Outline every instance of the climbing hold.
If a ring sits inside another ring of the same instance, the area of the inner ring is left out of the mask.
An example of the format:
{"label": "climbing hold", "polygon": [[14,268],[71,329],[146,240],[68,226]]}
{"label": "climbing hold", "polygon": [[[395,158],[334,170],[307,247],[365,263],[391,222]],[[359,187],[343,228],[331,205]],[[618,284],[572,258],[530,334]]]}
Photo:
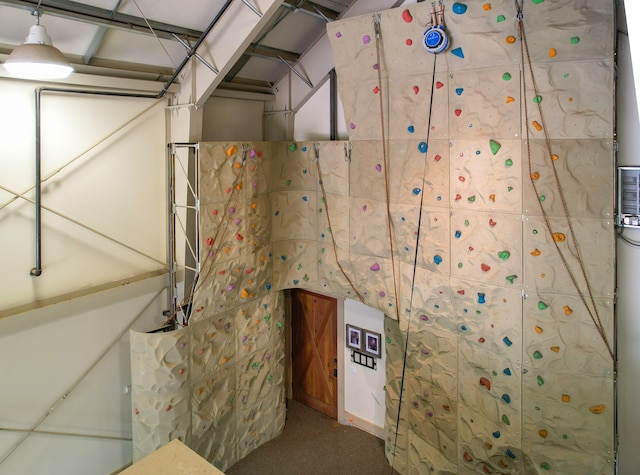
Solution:
{"label": "climbing hold", "polygon": [[507,36],[505,40],[507,44],[511,44],[515,43],[516,39],[514,36],[510,35],[508,36]]}
{"label": "climbing hold", "polygon": [[489,220],[489,224],[491,227],[495,227],[497,223],[498,222],[494,221],[491,217]]}
{"label": "climbing hold", "polygon": [[537,249],[535,249],[530,253],[532,256],[536,256],[536,257],[541,255],[541,251],[540,250],[536,248]]}
{"label": "climbing hold", "polygon": [[421,191],[421,189],[419,188],[414,188],[413,190],[413,194],[415,195],[419,195]]}
{"label": "climbing hold", "polygon": [[498,15],[496,20],[497,20],[498,23],[505,21],[506,19],[504,15]]}
{"label": "climbing hold", "polygon": [[486,3],[482,5],[483,10],[488,11],[492,10],[491,9],[491,5],[490,3]]}
{"label": "climbing hold", "polygon": [[552,154],[551,157],[551,158],[553,161],[557,161],[559,158],[560,157],[556,154]]}
{"label": "climbing hold", "polygon": [[371,39],[372,38],[368,35],[364,35],[362,39],[365,45],[370,43]]}
{"label": "climbing hold", "polygon": [[607,407],[603,404],[598,405],[592,406],[588,409],[594,414],[602,414],[606,408]]}
{"label": "climbing hold", "polygon": [[356,127],[356,125],[355,124],[351,122],[349,125],[350,129],[354,130]]}
{"label": "climbing hold", "polygon": [[341,32],[336,32],[335,36],[337,37],[335,38],[341,38],[342,36]]}
{"label": "climbing hold", "polygon": [[507,394],[503,394],[501,397],[504,402],[508,404],[510,404],[511,400],[509,395]]}
{"label": "climbing hold", "polygon": [[476,198],[476,197],[477,196],[473,195],[469,197],[468,196],[467,201],[471,203],[475,202]]}
{"label": "climbing hold", "polygon": [[556,346],[552,346],[554,347],[550,347],[550,350],[556,353],[558,353],[560,351],[560,347]]}
{"label": "climbing hold", "polygon": [[376,262],[370,268],[370,270],[376,272],[380,270],[380,264]]}
{"label": "climbing hold", "polygon": [[540,4],[544,2],[544,0],[532,0],[532,3],[536,5]]}
{"label": "climbing hold", "polygon": [[571,44],[578,44],[580,42],[580,38],[576,36],[577,37],[572,37],[570,41],[571,41]]}
{"label": "climbing hold", "polygon": [[488,390],[491,390],[491,383],[487,378],[483,377],[481,377],[479,381],[479,384],[484,387]]}
{"label": "climbing hold", "polygon": [[381,89],[377,86],[375,86],[373,90],[374,95],[375,94],[378,94],[380,90]]}
{"label": "climbing hold", "polygon": [[511,376],[512,374],[510,368],[505,368],[503,371],[504,374],[508,376]]}
{"label": "climbing hold", "polygon": [[460,182],[465,182],[465,180],[466,180],[464,176],[459,176],[458,178]]}
{"label": "climbing hold", "polygon": [[506,414],[502,416],[501,419],[506,425],[510,425],[510,421],[507,415]]}
{"label": "climbing hold", "polygon": [[463,455],[466,461],[470,462],[474,460],[473,459],[471,455],[467,452],[465,451]]}
{"label": "climbing hold", "polygon": [[558,233],[554,233],[552,234],[554,242],[564,242],[565,240],[565,236],[563,233],[559,233],[558,231]]}
{"label": "climbing hold", "polygon": [[542,101],[542,96],[538,95],[537,95],[533,97],[533,102],[537,104],[541,103]]}
{"label": "climbing hold", "polygon": [[409,133],[414,133],[415,129],[413,125],[409,125],[407,129]]}
{"label": "climbing hold", "polygon": [[292,152],[293,152],[297,150],[297,145],[295,143],[291,143],[290,145],[289,143],[288,150]]}
{"label": "climbing hold", "polygon": [[419,87],[416,85],[414,86],[413,87],[414,94],[416,94],[416,96],[419,92]]}
{"label": "climbing hold", "polygon": [[270,283],[266,283],[265,288],[268,291],[272,290],[271,289],[271,285]]}
{"label": "climbing hold", "polygon": [[503,341],[508,347],[512,346],[512,342],[511,341],[508,337],[504,337],[503,340]]}
{"label": "climbing hold", "polygon": [[505,250],[506,251],[502,251],[498,252],[498,257],[502,260],[508,260],[510,256],[510,252]]}
{"label": "climbing hold", "polygon": [[541,301],[540,300],[537,304],[538,309],[540,310],[544,310],[548,308],[548,306],[545,302]]}
{"label": "climbing hold", "polygon": [[539,172],[535,172],[531,173],[531,179],[535,181],[539,179],[540,177],[540,176]]}
{"label": "climbing hold", "polygon": [[454,113],[455,113],[456,116],[460,117],[460,116],[462,112],[462,110],[460,109],[455,109]]}
{"label": "climbing hold", "polygon": [[494,438],[500,438],[501,434],[500,431],[494,431],[492,434]]}
{"label": "climbing hold", "polygon": [[462,3],[457,2],[452,5],[452,11],[456,14],[464,14],[467,10],[467,5]]}
{"label": "climbing hold", "polygon": [[481,266],[482,271],[484,272],[488,272],[491,268],[490,266],[484,263],[482,263]]}
{"label": "climbing hold", "polygon": [[428,148],[427,143],[425,142],[420,142],[418,145],[418,150],[422,153],[426,153]]}
{"label": "climbing hold", "polygon": [[540,429],[538,432],[538,434],[541,436],[539,437],[546,438],[548,435],[548,431],[544,429]]}
{"label": "climbing hold", "polygon": [[456,88],[455,91],[458,96],[459,96],[463,93],[464,89],[462,88]]}
{"label": "climbing hold", "polygon": [[564,313],[567,315],[570,315],[574,312],[573,311],[570,306],[564,305],[566,306],[563,306]]}
{"label": "climbing hold", "polygon": [[540,466],[543,470],[547,470],[547,471],[551,469],[551,465],[547,462],[542,462],[540,465]]}
{"label": "climbing hold", "polygon": [[380,164],[377,164],[375,167],[378,172],[381,172],[382,168]]}
{"label": "climbing hold", "polygon": [[490,194],[489,197],[489,198],[494,204],[496,201],[496,195],[494,194]]}
{"label": "climbing hold", "polygon": [[508,448],[505,452],[506,455],[513,459],[517,458],[516,457],[516,455]]}
{"label": "climbing hold", "polygon": [[230,157],[235,154],[237,153],[237,147],[235,146],[231,146],[227,148],[226,153],[227,156]]}
{"label": "climbing hold", "polygon": [[562,397],[562,401],[566,403],[570,402],[570,396],[566,394],[563,394]]}
{"label": "climbing hold", "polygon": [[412,15],[411,14],[408,9],[405,9],[402,13],[402,17],[405,22],[410,23],[413,19]]}
{"label": "climbing hold", "polygon": [[540,386],[544,385],[544,380],[539,374],[536,378],[537,384]]}
{"label": "climbing hold", "polygon": [[434,159],[437,163],[438,162],[440,161],[442,157],[440,155],[436,155],[435,157],[434,155]]}
{"label": "climbing hold", "polygon": [[433,259],[434,259],[434,263],[437,265],[441,264],[443,260],[441,256],[437,255],[435,255]]}
{"label": "climbing hold", "polygon": [[543,333],[543,329],[539,326],[535,326],[535,329],[536,333],[541,334]]}
{"label": "climbing hold", "polygon": [[484,343],[486,341],[485,338],[481,337],[478,339],[479,344],[480,343]]}
{"label": "climbing hold", "polygon": [[509,96],[507,96],[506,103],[511,103],[515,102],[515,99],[513,97]]}
{"label": "climbing hold", "polygon": [[452,50],[451,51],[452,54],[461,58],[464,59],[464,54],[462,48],[459,47]]}
{"label": "climbing hold", "polygon": [[493,155],[496,155],[499,150],[500,150],[501,146],[502,145],[498,142],[492,139],[489,142],[491,151]]}
{"label": "climbing hold", "polygon": [[533,126],[536,130],[541,131],[542,129],[542,127],[539,122],[538,122],[534,120],[532,123]]}
{"label": "climbing hold", "polygon": [[484,293],[478,293],[477,295],[478,297],[477,302],[478,300],[478,304],[485,304],[486,302],[486,294]]}
{"label": "climbing hold", "polygon": [[543,356],[540,351],[536,350],[535,352],[534,350],[533,357],[535,359],[542,359]]}
{"label": "climbing hold", "polygon": [[510,282],[509,283],[513,284],[515,279],[517,278],[517,275],[510,275],[506,277],[506,280]]}
{"label": "climbing hold", "polygon": [[288,186],[292,185],[291,184],[291,180],[289,179],[285,181],[285,185]]}
{"label": "climbing hold", "polygon": [[548,54],[548,56],[552,58],[557,56],[557,50],[554,48],[550,48]]}

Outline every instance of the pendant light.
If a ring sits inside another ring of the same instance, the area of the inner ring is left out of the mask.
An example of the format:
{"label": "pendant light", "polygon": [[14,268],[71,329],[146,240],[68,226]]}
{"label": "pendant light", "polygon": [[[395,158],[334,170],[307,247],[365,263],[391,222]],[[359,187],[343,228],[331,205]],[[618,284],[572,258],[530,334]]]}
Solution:
{"label": "pendant light", "polygon": [[36,10],[32,13],[36,18],[36,24],[30,27],[29,32],[23,44],[15,48],[4,63],[5,68],[14,76],[26,79],[59,79],[66,78],[73,70],[70,64],[59,50],[53,46],[44,26],[39,24],[40,11]]}

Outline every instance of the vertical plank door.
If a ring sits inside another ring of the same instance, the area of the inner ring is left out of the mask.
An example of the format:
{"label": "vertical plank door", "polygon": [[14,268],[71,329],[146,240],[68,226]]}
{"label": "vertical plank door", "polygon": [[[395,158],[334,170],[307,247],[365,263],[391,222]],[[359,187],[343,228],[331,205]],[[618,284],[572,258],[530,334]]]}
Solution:
{"label": "vertical plank door", "polygon": [[293,290],[291,294],[292,306],[292,342],[293,398],[333,418],[337,418],[337,303],[336,299],[301,290]]}

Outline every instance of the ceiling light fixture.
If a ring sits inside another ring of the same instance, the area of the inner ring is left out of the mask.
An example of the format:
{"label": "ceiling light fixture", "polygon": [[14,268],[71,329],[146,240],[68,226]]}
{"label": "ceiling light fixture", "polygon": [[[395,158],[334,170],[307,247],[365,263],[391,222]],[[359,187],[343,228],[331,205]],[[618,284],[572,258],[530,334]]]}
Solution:
{"label": "ceiling light fixture", "polygon": [[5,68],[14,76],[27,79],[59,79],[66,78],[73,70],[70,64],[59,50],[53,46],[44,26],[39,24],[40,12],[35,9],[32,13],[36,18],[36,25],[31,26],[28,34],[23,44],[15,48],[4,63]]}

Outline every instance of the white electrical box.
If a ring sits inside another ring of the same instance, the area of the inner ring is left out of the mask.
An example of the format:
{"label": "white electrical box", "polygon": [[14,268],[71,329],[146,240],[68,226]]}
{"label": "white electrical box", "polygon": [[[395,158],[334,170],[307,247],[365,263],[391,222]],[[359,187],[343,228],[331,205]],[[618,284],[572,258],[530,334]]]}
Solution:
{"label": "white electrical box", "polygon": [[636,227],[640,228],[640,167],[618,167],[618,210],[617,225],[627,227]]}

